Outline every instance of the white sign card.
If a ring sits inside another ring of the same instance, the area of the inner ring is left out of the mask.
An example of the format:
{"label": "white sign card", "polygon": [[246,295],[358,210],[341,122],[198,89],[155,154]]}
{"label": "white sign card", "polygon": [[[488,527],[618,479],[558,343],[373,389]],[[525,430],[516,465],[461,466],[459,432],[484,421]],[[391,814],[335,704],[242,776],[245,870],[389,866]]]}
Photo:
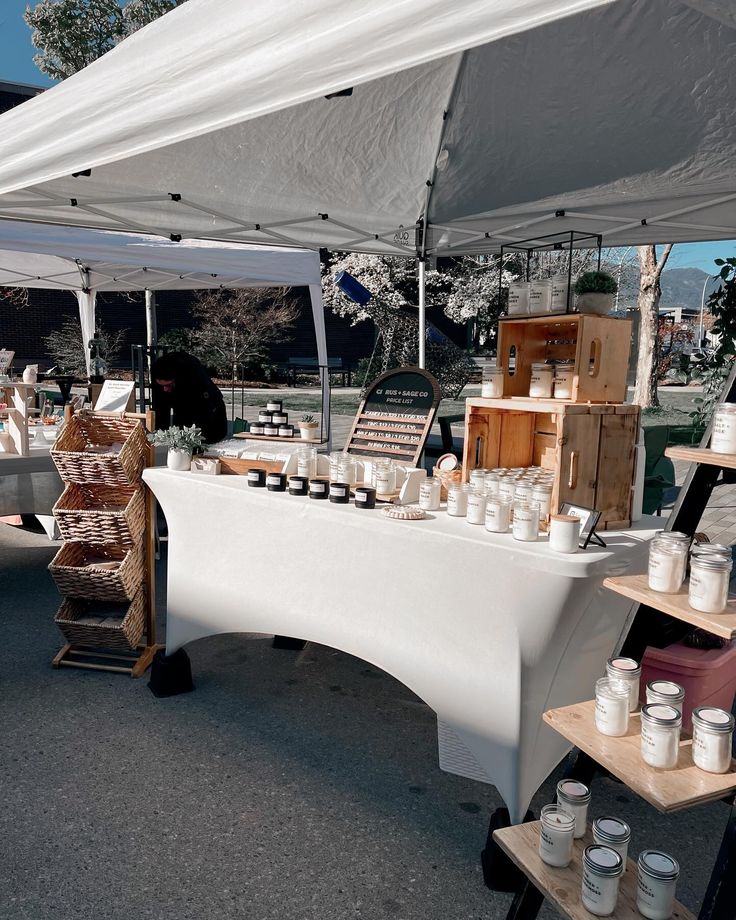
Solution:
{"label": "white sign card", "polygon": [[133,381],[112,380],[108,379],[104,383],[94,407],[95,411],[125,411],[131,394],[135,385]]}
{"label": "white sign card", "polygon": [[0,349],[0,374],[7,374],[12,363],[15,353],[14,351],[4,349]]}

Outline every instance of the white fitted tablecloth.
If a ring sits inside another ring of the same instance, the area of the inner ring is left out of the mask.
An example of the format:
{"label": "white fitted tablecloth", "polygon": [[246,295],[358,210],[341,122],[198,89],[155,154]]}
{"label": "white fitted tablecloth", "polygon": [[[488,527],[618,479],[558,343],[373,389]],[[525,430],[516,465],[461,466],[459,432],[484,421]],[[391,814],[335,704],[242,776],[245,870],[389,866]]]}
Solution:
{"label": "white fitted tablecloth", "polygon": [[7,453],[0,453],[0,516],[19,514],[35,514],[41,516],[49,516],[53,506],[63,490],[63,485],[50,456],[51,443],[34,439],[30,445],[30,454],[25,457]]}
{"label": "white fitted tablecloth", "polygon": [[496,785],[515,821],[521,820],[534,792],[570,748],[564,740],[541,722],[544,710],[591,698],[595,681],[617,644],[632,607],[631,602],[601,587],[604,576],[644,570],[648,541],[662,525],[661,519],[647,517],[629,531],[603,534],[609,546],[566,556],[551,553],[545,539],[527,545],[438,511],[422,522],[386,520],[382,513],[249,487],[244,476],[203,476],[155,468],[143,474],[161,504],[169,526],[167,654],[203,636],[232,632],[276,633],[313,641],[353,654],[390,673],[423,699],[437,713],[441,768]]}

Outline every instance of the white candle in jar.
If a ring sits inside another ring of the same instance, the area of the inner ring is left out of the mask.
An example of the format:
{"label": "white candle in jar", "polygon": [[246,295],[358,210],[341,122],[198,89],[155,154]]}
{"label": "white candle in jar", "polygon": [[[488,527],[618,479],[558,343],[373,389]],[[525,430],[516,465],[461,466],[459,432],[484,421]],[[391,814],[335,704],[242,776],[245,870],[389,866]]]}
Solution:
{"label": "white candle in jar", "polygon": [[517,540],[527,542],[532,542],[538,540],[539,528],[539,505],[535,502],[531,502],[519,501],[514,503],[513,510],[513,537]]}
{"label": "white candle in jar", "polygon": [[303,448],[298,452],[297,459],[297,475],[309,479],[315,478],[317,473],[317,453],[316,448]]}
{"label": "white candle in jar", "polygon": [[552,485],[546,482],[536,481],[532,483],[532,490],[531,499],[539,504],[540,512],[540,520],[546,521],[550,514],[551,508]]}
{"label": "white candle in jar", "polygon": [[618,686],[612,685],[608,678],[602,678],[596,681],[595,694],[595,724],[598,731],[602,734],[613,737],[619,737],[625,735],[628,729],[629,717],[629,698],[628,691]]}
{"label": "white candle in jar", "polygon": [[569,400],[573,399],[574,363],[560,363],[555,366],[554,377],[554,399],[560,399]]}
{"label": "white candle in jar", "polygon": [[532,363],[531,369],[529,396],[533,398],[551,398],[553,390],[554,372],[553,366],[543,363]]}
{"label": "white candle in jar", "polygon": [[540,857],[546,864],[560,868],[568,866],[572,858],[575,821],[573,816],[555,804],[543,806],[541,812],[539,850]]}
{"label": "white candle in jar", "polygon": [[673,913],[676,887],[680,867],[674,858],[660,851],[645,850],[638,857],[638,880],[636,905],[639,912],[648,920],[668,920]]}
{"label": "white candle in jar", "polygon": [[464,517],[467,513],[467,502],[470,489],[467,484],[457,483],[452,483],[448,486],[447,509],[447,513],[452,516]]}
{"label": "white candle in jar", "polygon": [[513,283],[509,285],[508,301],[508,315],[522,315],[528,313],[529,303],[529,282],[522,281]]}
{"label": "white candle in jar", "polygon": [[647,704],[661,703],[672,707],[682,714],[685,692],[684,688],[675,682],[663,680],[654,680],[647,684],[645,692]]}
{"label": "white candle in jar", "polygon": [[565,810],[572,814],[575,819],[575,828],[574,835],[576,839],[583,837],[586,831],[588,810],[591,797],[590,789],[584,784],[574,779],[566,779],[558,782],[556,792],[558,805]]}
{"label": "white candle in jar", "polygon": [[683,544],[655,537],[650,543],[649,552],[648,575],[648,585],[650,589],[665,593],[677,593],[684,580],[687,562],[687,547]]}
{"label": "white candle in jar", "polygon": [[714,554],[699,554],[691,558],[691,568],[688,595],[688,601],[691,607],[702,612],[717,614],[726,610],[732,564],[730,559]]}
{"label": "white candle in jar", "polygon": [[549,546],[552,551],[562,553],[577,553],[579,546],[579,539],[581,522],[579,517],[572,515],[551,515],[549,523]]}
{"label": "white candle in jar", "polygon": [[715,453],[736,454],[736,403],[722,403],[715,408],[710,448]]}
{"label": "white candle in jar", "polygon": [[392,461],[378,461],[374,467],[373,485],[378,495],[390,495],[396,490],[396,473],[394,465]]}
{"label": "white candle in jar", "polygon": [[482,468],[471,469],[468,475],[468,483],[476,490],[484,490],[485,486],[485,476],[488,471]]}
{"label": "white candle in jar", "polygon": [[477,491],[473,490],[468,493],[467,498],[467,522],[476,525],[483,525],[485,521],[487,498],[484,491]]}
{"label": "white candle in jar", "polygon": [[620,878],[623,871],[623,864],[620,854],[611,847],[595,844],[585,848],[583,858],[582,897],[583,906],[592,914],[598,916],[609,916],[614,913],[618,897]]}
{"label": "white candle in jar", "polygon": [[428,477],[420,483],[419,490],[419,507],[423,510],[433,511],[439,509],[440,505],[440,496],[441,484],[438,478]]}
{"label": "white candle in jar", "polygon": [[663,769],[671,769],[676,766],[679,752],[680,731],[682,722],[682,716],[675,708],[662,704],[646,704],[641,711],[641,752],[643,760],[652,767]]}
{"label": "white candle in jar", "polygon": [[638,662],[631,658],[623,657],[616,657],[608,660],[606,668],[607,677],[614,686],[619,686],[627,690],[629,697],[629,708],[632,712],[637,709],[639,701],[641,668]]}
{"label": "white candle in jar", "polygon": [[485,398],[499,398],[503,397],[504,381],[504,372],[502,368],[492,366],[488,366],[483,368],[483,374],[481,388],[481,396]]}
{"label": "white candle in jar", "polygon": [[498,495],[487,497],[485,520],[485,527],[487,531],[497,533],[508,533],[510,522],[511,501],[507,496]]}
{"label": "white candle in jar", "polygon": [[605,816],[595,819],[592,826],[593,839],[595,843],[608,846],[617,851],[622,859],[624,874],[627,868],[628,848],[631,836],[631,830],[627,823],[617,818]]}
{"label": "white candle in jar", "polygon": [[692,757],[696,766],[706,772],[720,774],[728,772],[731,766],[732,756],[732,740],[734,728],[734,718],[730,713],[718,708],[702,706],[694,709],[692,715]]}

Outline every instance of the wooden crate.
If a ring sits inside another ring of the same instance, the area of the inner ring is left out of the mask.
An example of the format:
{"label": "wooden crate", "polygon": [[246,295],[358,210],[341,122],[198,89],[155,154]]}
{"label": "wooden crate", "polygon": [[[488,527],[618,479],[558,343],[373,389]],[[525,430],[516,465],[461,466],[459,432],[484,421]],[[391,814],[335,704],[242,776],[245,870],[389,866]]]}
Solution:
{"label": "wooden crate", "polygon": [[465,439],[463,465],[464,479],[473,468],[541,466],[556,473],[552,496],[552,513],[556,513],[561,503],[568,502],[601,511],[600,529],[618,529],[629,526],[633,479],[635,446],[639,424],[639,407],[631,405],[587,405],[556,402],[552,400],[521,401],[473,398],[466,401]]}
{"label": "wooden crate", "polygon": [[552,360],[575,361],[572,402],[623,402],[626,397],[628,364],[631,345],[631,321],[588,314],[571,314],[552,317],[510,317],[499,320],[497,363],[504,371],[504,397],[528,397],[532,364]]}

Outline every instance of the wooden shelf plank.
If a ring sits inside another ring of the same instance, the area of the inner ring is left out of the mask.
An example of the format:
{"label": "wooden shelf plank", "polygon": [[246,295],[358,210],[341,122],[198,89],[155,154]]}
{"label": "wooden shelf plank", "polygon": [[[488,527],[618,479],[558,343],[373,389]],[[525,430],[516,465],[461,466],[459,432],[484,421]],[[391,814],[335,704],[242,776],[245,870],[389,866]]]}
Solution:
{"label": "wooden shelf plank", "polygon": [[670,813],[722,798],[736,790],[736,763],[732,762],[731,771],[725,774],[712,774],[702,771],[693,764],[691,754],[691,741],[688,737],[681,740],[677,767],[671,770],[658,770],[646,764],[640,755],[640,719],[638,713],[631,715],[627,735],[617,738],[606,736],[597,731],[594,720],[595,701],[585,702],[546,712],[543,718],[552,728],[606,769],[661,812]]}
{"label": "wooden shelf plank", "polygon": [[665,456],[674,460],[679,460],[708,465],[712,465],[730,469],[736,469],[736,454],[729,454],[717,453],[707,448],[680,446],[671,446],[666,448],[665,452]]}
{"label": "wooden shelf plank", "polygon": [[291,443],[312,445],[324,443],[321,439],[317,438],[313,439],[304,439],[298,436],[290,437],[286,437],[258,435],[251,434],[250,432],[240,432],[233,435],[234,439],[239,439],[270,442],[277,443]]}
{"label": "wooden shelf plank", "polygon": [[[593,843],[590,828],[585,837],[574,841],[573,859],[567,868],[554,868],[543,862],[538,853],[540,822],[536,821],[494,831],[494,838],[503,850],[557,909],[572,920],[591,920],[591,915],[582,905],[582,859],[584,848]],[[641,916],[636,907],[637,879],[637,866],[630,858],[627,862],[627,870],[621,879],[617,907],[612,920],[641,920]],[[678,902],[674,903],[673,920],[694,920],[694,915]]]}
{"label": "wooden shelf plank", "polygon": [[713,634],[728,639],[736,638],[736,598],[729,598],[726,611],[720,614],[707,614],[693,609],[688,602],[686,586],[681,587],[677,594],[667,594],[651,590],[648,586],[647,576],[642,574],[610,577],[603,580],[604,587],[640,603],[652,607],[673,617],[703,629]]}

